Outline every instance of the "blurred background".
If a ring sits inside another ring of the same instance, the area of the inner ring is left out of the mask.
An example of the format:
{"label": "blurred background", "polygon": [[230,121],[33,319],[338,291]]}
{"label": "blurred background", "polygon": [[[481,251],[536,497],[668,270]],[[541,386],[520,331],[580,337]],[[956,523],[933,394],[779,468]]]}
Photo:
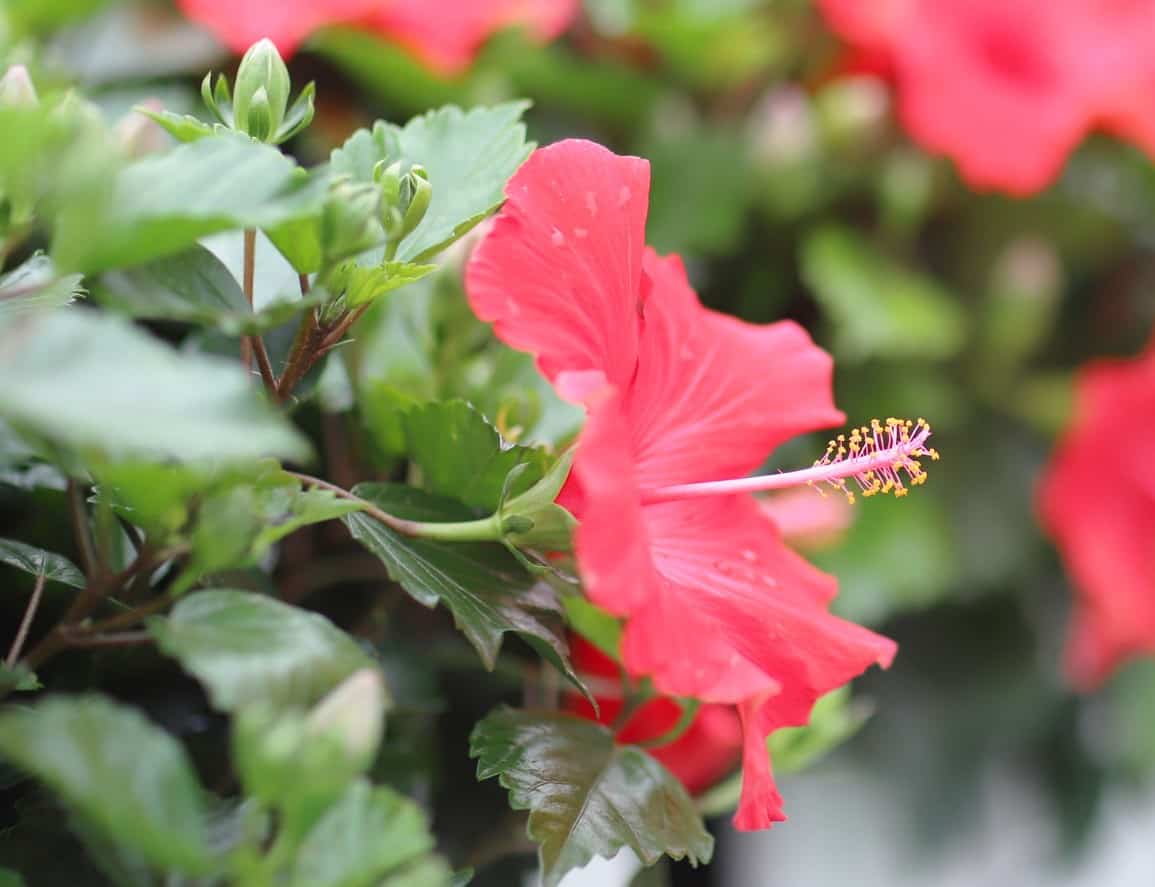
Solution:
{"label": "blurred background", "polygon": [[[381,117],[398,122],[441,103],[481,104],[530,97],[530,135],[540,143],[580,135],[649,159],[653,168],[648,240],[661,251],[681,253],[704,302],[752,321],[797,319],[836,357],[836,400],[852,423],[890,415],[929,418],[941,456],[927,484],[902,501],[878,496],[838,516],[806,554],[841,580],[838,611],[899,641],[895,667],[857,682],[856,701],[872,713],[859,733],[820,763],[781,781],[790,820],[768,833],[736,835],[721,816],[717,862],[706,871],[670,867],[671,884],[746,887],[1041,885],[1130,887],[1155,883],[1155,663],[1129,664],[1098,692],[1077,696],[1066,684],[1061,665],[1072,593],[1056,553],[1038,527],[1034,499],[1038,476],[1070,414],[1073,373],[1088,358],[1138,353],[1155,321],[1155,165],[1141,150],[1102,135],[1085,139],[1052,185],[1025,199],[978,192],[963,182],[953,164],[920,148],[903,132],[889,73],[855,55],[808,0],[586,0],[565,33],[545,46],[512,29],[494,35],[464,72],[438,74],[384,38],[354,29],[330,28],[314,34],[289,61],[295,83],[317,80],[318,120],[289,149],[305,163],[318,163],[354,129]],[[174,111],[198,111],[200,79],[208,69],[231,71],[236,59],[210,32],[188,22],[168,3],[66,0],[8,0],[10,62],[27,55],[40,79],[76,83],[115,120],[149,98]],[[450,716],[436,721],[449,778],[469,782],[469,763]],[[369,317],[381,348],[402,349],[408,340],[393,308]],[[825,443],[811,438],[776,452],[772,467],[807,465]],[[571,879],[566,885],[628,883],[629,860]],[[459,299],[453,269],[434,285]],[[514,884],[519,875],[496,873],[477,883]],[[447,698],[472,692],[467,683],[442,689]],[[439,813],[438,830],[454,826],[452,813]]]}

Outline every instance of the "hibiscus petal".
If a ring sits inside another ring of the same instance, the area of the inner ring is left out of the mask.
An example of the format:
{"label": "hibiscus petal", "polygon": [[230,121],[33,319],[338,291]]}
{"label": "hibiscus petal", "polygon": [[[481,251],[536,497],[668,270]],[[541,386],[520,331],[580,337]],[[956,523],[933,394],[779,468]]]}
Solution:
{"label": "hibiscus petal", "polygon": [[[835,580],[812,566],[783,544],[774,525],[750,496],[732,496],[648,506],[645,511],[657,569],[667,582],[663,589],[671,613],[693,608],[697,618],[713,620],[736,653],[782,686],[783,693],[797,688],[817,697],[850,681],[874,663],[888,667],[897,649],[892,641],[829,613],[825,606],[835,593]],[[666,691],[676,695],[694,695],[681,689]]]}
{"label": "hibiscus petal", "polygon": [[743,732],[742,776],[742,789],[738,809],[733,820],[734,825],[738,830],[749,831],[769,828],[776,822],[784,821],[786,817],[782,811],[783,801],[774,781],[766,740],[766,736],[755,722],[757,714],[763,702],[759,697],[744,701],[738,708]]}
{"label": "hibiscus petal", "polygon": [[1135,361],[1102,361],[1084,370],[1079,379],[1076,420],[1062,442],[1040,485],[1039,504],[1041,521],[1056,541],[1079,594],[1066,661],[1072,682],[1087,690],[1100,684],[1121,662],[1141,652],[1155,652],[1155,514],[1155,487],[1149,476],[1149,442],[1154,431],[1120,435],[1118,430],[1155,415],[1155,349]]}
{"label": "hibiscus petal", "polygon": [[621,388],[632,378],[637,359],[641,273],[650,168],[644,159],[617,156],[592,141],[566,140],[536,151],[507,184],[507,200],[485,240],[477,247],[467,268],[466,283],[470,303],[479,318],[493,323],[496,335],[512,347],[535,353],[541,371],[551,380],[561,371],[601,370],[612,384]]}
{"label": "hibiscus petal", "polygon": [[642,487],[744,476],[763,463],[775,446],[799,434],[843,423],[845,415],[834,407],[832,392],[833,363],[800,326],[790,321],[758,326],[702,307],[677,256],[661,258],[647,249],[643,270],[652,283],[645,304],[638,368],[625,405]]}
{"label": "hibiscus petal", "polygon": [[660,692],[678,696],[690,696],[716,702],[734,702],[756,693],[778,688],[776,682],[752,666],[731,646],[720,623],[698,609],[691,593],[671,593],[670,582],[658,572],[651,551],[652,540],[645,515],[655,506],[643,508],[634,477],[634,464],[623,437],[624,420],[619,396],[611,390],[594,403],[578,443],[573,472],[561,499],[571,506],[580,502],[580,524],[575,534],[575,547],[586,593],[592,601],[615,615],[631,617],[623,638],[623,654],[627,670],[636,675],[652,675]]}
{"label": "hibiscus petal", "polygon": [[376,0],[179,0],[180,8],[188,18],[203,25],[233,51],[240,53],[259,40],[267,37],[275,44],[282,55],[288,57],[314,31],[325,25],[356,22],[377,6]]}
{"label": "hibiscus petal", "polygon": [[374,4],[379,8],[367,24],[409,49],[433,69],[445,74],[455,74],[469,66],[477,52],[490,36],[503,28],[524,25],[534,37],[544,41],[559,35],[576,15],[580,0],[450,0],[430,4],[427,0],[393,0],[393,2]]}

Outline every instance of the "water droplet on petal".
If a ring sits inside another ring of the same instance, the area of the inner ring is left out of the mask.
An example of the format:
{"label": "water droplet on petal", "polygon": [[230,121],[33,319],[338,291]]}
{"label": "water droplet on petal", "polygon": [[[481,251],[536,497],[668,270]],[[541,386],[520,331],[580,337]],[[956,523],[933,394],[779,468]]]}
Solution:
{"label": "water droplet on petal", "polygon": [[756,562],[758,559],[757,553],[751,549],[743,549],[741,553],[743,558],[749,562]]}
{"label": "water droplet on petal", "polygon": [[551,241],[555,246],[560,247],[564,245],[566,241],[563,233],[558,228],[553,228],[551,235]]}
{"label": "water droplet on petal", "polygon": [[578,227],[574,229],[573,234],[579,239],[585,239],[589,233],[588,229],[582,227]]}
{"label": "water droplet on petal", "polygon": [[631,200],[632,194],[630,187],[623,184],[619,190],[618,199],[618,207],[621,208],[625,206]]}
{"label": "water droplet on petal", "polygon": [[596,193],[592,191],[585,191],[585,205],[587,210],[591,216],[596,216],[598,211],[597,198]]}

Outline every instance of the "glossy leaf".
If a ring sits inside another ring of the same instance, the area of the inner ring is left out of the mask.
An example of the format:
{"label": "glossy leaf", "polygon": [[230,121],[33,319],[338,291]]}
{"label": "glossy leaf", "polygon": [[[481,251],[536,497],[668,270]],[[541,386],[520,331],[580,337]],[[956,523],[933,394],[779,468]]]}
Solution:
{"label": "glossy leaf", "polygon": [[569,870],[584,866],[596,856],[610,858],[625,846],[631,848],[646,865],[653,865],[664,855],[696,864],[711,860],[714,840],[706,830],[688,794],[674,776],[640,748],[616,745],[609,729],[590,721],[558,713],[534,713],[502,708],[490,714],[475,727],[470,740],[470,754],[478,759],[478,779],[497,777],[509,793],[513,809],[529,810],[528,835],[539,844],[544,886],[554,887]]}
{"label": "glossy leaf", "polygon": [[[400,535],[367,514],[359,513],[342,518],[355,538],[384,563],[391,577],[419,602],[431,608],[441,601],[450,609],[457,626],[467,637],[488,669],[494,668],[505,632],[516,632],[580,687],[569,663],[561,607],[555,592],[547,584],[536,581],[504,547],[491,543],[447,543]],[[394,516],[423,521],[454,521],[471,519],[474,515],[459,503],[406,487],[384,484],[361,484],[353,492]]]}
{"label": "glossy leaf", "polygon": [[67,310],[37,318],[34,324],[0,326],[0,359],[4,364],[5,384],[0,387],[0,416],[54,441],[79,448],[98,448],[112,454],[137,454],[180,459],[240,460],[272,454],[307,460],[309,443],[261,398],[254,382],[235,361],[178,353],[122,319],[89,311]]}
{"label": "glossy leaf", "polygon": [[215,589],[197,592],[180,601],[168,617],[153,619],[149,628],[162,650],[176,660],[206,686],[214,706],[228,712],[253,701],[274,705],[312,703],[358,669],[372,664],[360,645],[324,617],[259,594],[235,590]]}
{"label": "glossy leaf", "polygon": [[540,451],[506,445],[497,430],[469,404],[463,401],[443,401],[412,406],[404,412],[403,419],[409,454],[420,467],[425,484],[434,493],[452,498],[488,513],[493,513],[498,507],[507,477],[519,464],[527,467],[517,477],[516,489],[509,490],[510,495],[525,490],[542,477],[544,454]]}
{"label": "glossy leaf", "polygon": [[192,767],[179,743],[135,711],[97,696],[53,697],[30,708],[0,714],[0,754],[51,787],[64,800],[67,807],[105,837],[160,868],[193,874],[210,872],[214,865],[204,826],[206,811]]}
{"label": "glossy leaf", "polygon": [[47,581],[56,582],[76,588],[83,588],[86,584],[84,575],[74,564],[62,555],[44,550],[15,540],[0,538],[0,564],[8,565],[34,576],[44,575]]}

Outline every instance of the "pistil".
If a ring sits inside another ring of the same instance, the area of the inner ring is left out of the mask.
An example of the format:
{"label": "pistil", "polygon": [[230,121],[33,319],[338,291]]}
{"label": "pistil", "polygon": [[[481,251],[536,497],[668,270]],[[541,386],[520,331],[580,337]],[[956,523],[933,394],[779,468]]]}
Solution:
{"label": "pistil", "polygon": [[910,487],[923,484],[928,476],[918,460],[924,457],[936,462],[940,454],[925,445],[932,432],[923,418],[916,421],[889,418],[884,422],[876,420],[831,440],[824,455],[810,468],[788,472],[716,481],[672,485],[643,491],[643,502],[648,504],[704,497],[778,490],[806,485],[814,486],[827,485],[845,494],[851,503],[855,501],[855,493],[848,482],[853,481],[864,496],[892,493],[897,497],[906,496]]}

